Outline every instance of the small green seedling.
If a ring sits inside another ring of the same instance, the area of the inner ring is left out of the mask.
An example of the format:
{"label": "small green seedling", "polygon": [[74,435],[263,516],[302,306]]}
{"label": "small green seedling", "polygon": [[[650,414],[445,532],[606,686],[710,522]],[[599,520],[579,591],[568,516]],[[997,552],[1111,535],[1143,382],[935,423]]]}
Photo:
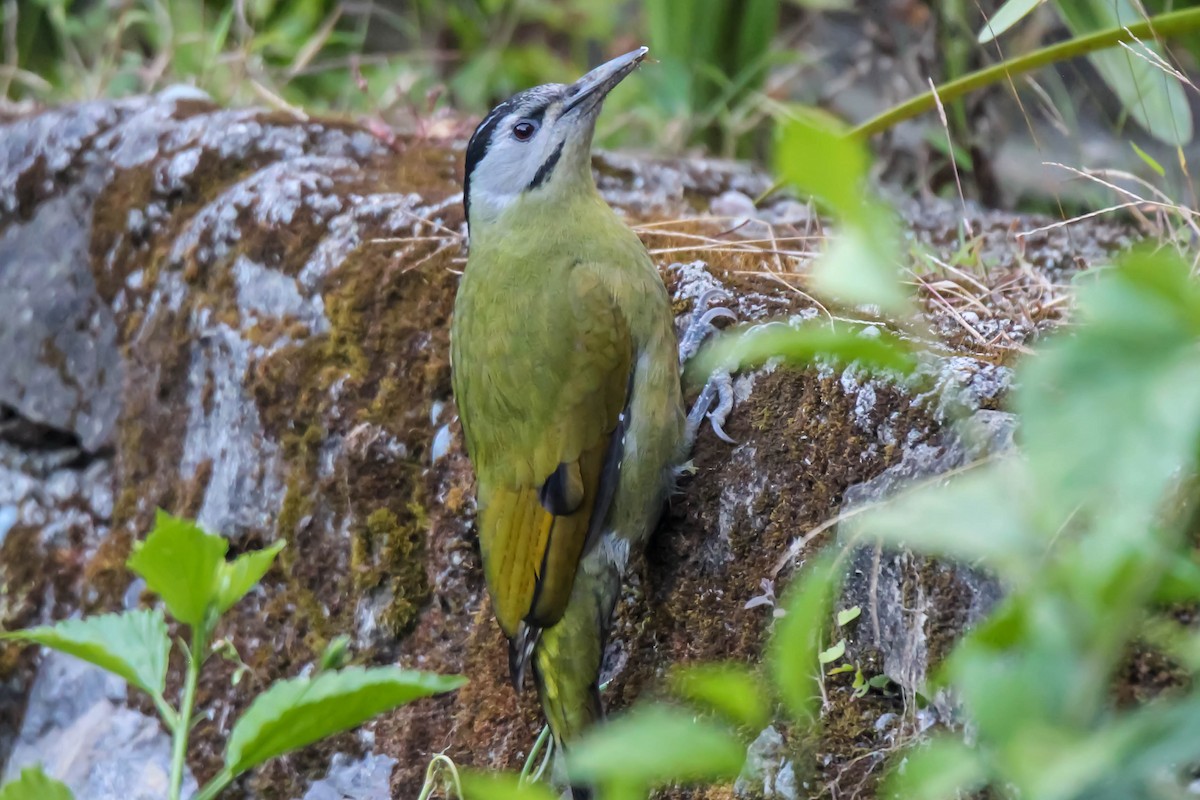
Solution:
{"label": "small green seedling", "polygon": [[[191,522],[159,511],[153,531],[135,549],[127,565],[146,581],[147,589],[160,597],[171,617],[190,628],[190,643],[176,642],[186,662],[186,674],[177,707],[166,699],[166,674],[172,644],[162,608],[136,610],[60,622],[54,625],[0,634],[5,639],[39,644],[77,657],[113,673],[149,695],[173,738],[169,800],[180,799],[189,735],[193,723],[199,671],[213,651],[242,663],[231,642],[222,639],[213,646],[213,634],[221,617],[262,579],[285,544],[284,540],[226,561],[228,542]],[[227,743],[223,768],[195,795],[195,800],[212,800],[236,777],[270,759],[360,725],[375,716],[422,697],[451,691],[465,684],[465,678],[390,667],[339,669],[347,641],[339,638],[337,651],[322,658],[323,669],[310,676],[278,681],[257,697],[234,724]],[[71,800],[70,789],[33,768],[0,790],[0,800]]]}

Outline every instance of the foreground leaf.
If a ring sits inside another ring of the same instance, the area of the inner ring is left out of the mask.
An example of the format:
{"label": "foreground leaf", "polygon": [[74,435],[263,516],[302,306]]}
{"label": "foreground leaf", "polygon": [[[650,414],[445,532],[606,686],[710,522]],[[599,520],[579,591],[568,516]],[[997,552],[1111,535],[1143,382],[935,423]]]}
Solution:
{"label": "foreground leaf", "polygon": [[543,782],[524,782],[516,774],[499,772],[461,771],[460,776],[465,800],[558,800],[559,795]]}
{"label": "foreground leaf", "polygon": [[155,526],[145,541],[137,544],[128,562],[129,568],[145,579],[149,589],[162,597],[169,611],[174,618],[195,628],[203,626],[208,608],[216,602],[218,588],[218,577],[228,545],[225,539],[205,531],[194,522],[175,517],[161,510],[157,513]]}
{"label": "foreground leaf", "polygon": [[73,800],[73,794],[66,785],[45,775],[40,766],[24,768],[17,779],[9,782],[0,788],[0,800]]}
{"label": "foreground leaf", "polygon": [[801,117],[789,121],[784,125],[775,155],[776,172],[785,181],[801,191],[822,201],[842,220],[856,220],[860,218],[863,201],[863,185],[866,179],[869,160],[866,148],[862,142],[847,135],[848,131],[840,121],[816,109],[804,108],[795,110]]}
{"label": "foreground leaf", "polygon": [[[1022,418],[1023,445],[1037,484],[1057,487],[1042,503],[1050,508],[1048,536],[1057,533],[1057,523],[1069,513],[1082,522],[1092,518],[1110,532],[1105,548],[1088,550],[1088,568],[1102,565],[1108,557],[1122,557],[1123,550],[1141,537],[1129,537],[1130,530],[1145,530],[1158,517],[1165,491],[1192,468],[1200,432],[1200,355],[1195,348],[1200,335],[1200,289],[1190,275],[1188,266],[1164,250],[1156,253],[1134,252],[1079,293],[1079,318],[1083,335],[1058,335],[1021,368],[1017,406]],[[1074,509],[1086,511],[1082,519]]]}
{"label": "foreground leaf", "polygon": [[823,555],[808,567],[790,589],[784,604],[786,616],[778,622],[768,650],[768,661],[775,686],[794,721],[804,724],[817,720],[817,702],[820,695],[818,654],[820,650],[821,633],[831,612],[836,576],[832,556]]}
{"label": "foreground leaf", "polygon": [[170,642],[166,625],[161,612],[156,610],[138,610],[115,614],[100,615],[77,620],[67,620],[53,625],[0,634],[0,638],[40,644],[84,660],[119,676],[132,685],[156,697],[163,693]]}
{"label": "foreground leaf", "polygon": [[910,489],[884,504],[865,511],[848,523],[855,533],[897,547],[971,563],[981,562],[1015,582],[1028,579],[1043,547],[1042,543],[1027,533],[1030,526],[1026,507],[1031,504],[1034,490],[1030,485],[1025,465],[1014,457],[985,466],[977,467],[944,483],[932,482]]}
{"label": "foreground leaf", "polygon": [[692,712],[665,705],[645,705],[591,730],[571,749],[568,761],[568,771],[572,781],[590,785],[618,785],[628,787],[654,787],[670,783],[709,782],[737,777],[745,760],[745,747],[726,727],[710,720],[697,719]]}
{"label": "foreground leaf", "polygon": [[889,776],[878,796],[910,800],[950,800],[962,797],[982,784],[986,774],[977,753],[955,736],[947,735],[935,739],[927,744],[908,750],[897,768]]}
{"label": "foreground leaf", "polygon": [[269,569],[278,554],[286,544],[286,540],[278,540],[267,548],[242,554],[231,562],[221,564],[218,577],[219,583],[216,600],[218,612],[222,614],[235,604],[260,581]]}
{"label": "foreground leaf", "polygon": [[915,368],[915,360],[910,346],[895,336],[878,328],[840,324],[831,329],[828,324],[813,321],[794,326],[785,322],[771,322],[734,330],[716,337],[687,365],[688,380],[701,385],[715,369],[724,368],[731,372],[759,365],[773,358],[782,358],[787,364],[805,366],[820,358],[843,363],[853,362],[868,370],[888,370],[906,374]]}
{"label": "foreground leaf", "polygon": [[714,710],[731,721],[755,730],[765,727],[770,718],[770,708],[759,681],[752,671],[743,664],[731,663],[695,664],[680,668],[671,675],[672,690],[681,697]]}
{"label": "foreground leaf", "polygon": [[235,724],[229,738],[225,757],[226,771],[235,776],[269,759],[362,724],[376,716],[417,699],[454,690],[467,683],[462,676],[445,676],[393,667],[353,668],[276,682],[256,699]]}

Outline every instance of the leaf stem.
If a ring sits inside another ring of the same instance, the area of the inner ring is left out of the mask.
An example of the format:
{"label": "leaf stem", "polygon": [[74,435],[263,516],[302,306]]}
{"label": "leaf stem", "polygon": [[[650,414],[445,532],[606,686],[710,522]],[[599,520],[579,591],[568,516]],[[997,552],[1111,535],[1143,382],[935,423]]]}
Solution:
{"label": "leaf stem", "polygon": [[179,717],[176,711],[167,702],[161,693],[155,692],[152,697],[155,707],[169,729],[174,730],[178,724]]}
{"label": "leaf stem", "polygon": [[948,103],[977,89],[1049,64],[1112,47],[1121,43],[1147,39],[1159,40],[1200,28],[1200,7],[1161,14],[1127,26],[1110,28],[1087,35],[1081,36],[1010,59],[971,73],[937,87],[935,91],[926,92],[887,110],[853,129],[849,136],[860,138],[866,138],[934,108],[939,97],[943,103]]}
{"label": "leaf stem", "polygon": [[221,791],[232,781],[235,776],[229,771],[228,767],[223,767],[200,791],[193,800],[214,800]]}
{"label": "leaf stem", "polygon": [[192,723],[200,667],[205,658],[208,645],[208,631],[205,625],[194,627],[188,659],[182,702],[173,727],[172,759],[170,781],[170,800],[180,800],[188,740]]}

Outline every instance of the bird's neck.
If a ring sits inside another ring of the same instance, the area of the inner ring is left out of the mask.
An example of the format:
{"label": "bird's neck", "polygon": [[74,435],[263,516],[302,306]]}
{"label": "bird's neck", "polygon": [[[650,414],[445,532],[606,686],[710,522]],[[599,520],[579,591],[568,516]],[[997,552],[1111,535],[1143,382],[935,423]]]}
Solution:
{"label": "bird's neck", "polygon": [[473,207],[470,228],[470,246],[472,253],[495,249],[513,252],[545,252],[571,246],[573,242],[584,242],[592,238],[615,235],[609,228],[624,228],[615,214],[599,194],[589,170],[586,175],[558,175],[544,187],[523,194],[501,209],[478,215]]}

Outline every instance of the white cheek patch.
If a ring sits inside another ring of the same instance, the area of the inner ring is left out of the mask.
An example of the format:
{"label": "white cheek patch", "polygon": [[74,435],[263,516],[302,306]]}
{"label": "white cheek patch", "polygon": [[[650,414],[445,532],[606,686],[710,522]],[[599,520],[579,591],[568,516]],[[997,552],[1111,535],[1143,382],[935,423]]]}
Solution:
{"label": "white cheek patch", "polygon": [[501,212],[514,202],[535,178],[541,165],[551,156],[557,143],[552,143],[549,137],[538,136],[532,141],[524,143],[513,140],[509,131],[498,134],[498,141],[493,142],[486,155],[474,171],[471,181],[471,192],[472,214],[491,217]]}

